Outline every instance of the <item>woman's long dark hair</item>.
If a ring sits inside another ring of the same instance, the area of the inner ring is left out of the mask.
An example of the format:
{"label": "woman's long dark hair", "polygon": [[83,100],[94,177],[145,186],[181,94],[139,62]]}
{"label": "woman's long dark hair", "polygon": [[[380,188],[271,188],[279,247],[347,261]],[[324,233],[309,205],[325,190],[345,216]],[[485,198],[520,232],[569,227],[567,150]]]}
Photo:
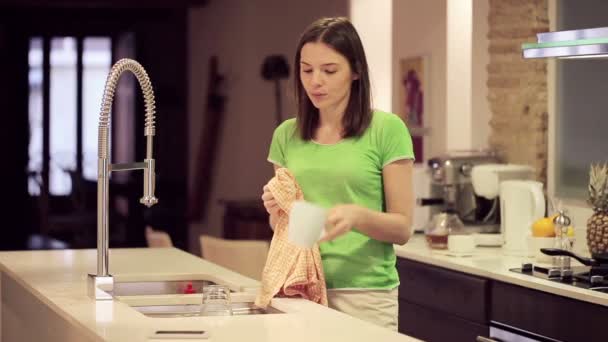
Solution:
{"label": "woman's long dark hair", "polygon": [[297,118],[299,134],[303,140],[311,140],[319,123],[319,111],[311,102],[300,80],[300,67],[301,49],[306,43],[315,42],[323,42],[345,57],[349,62],[352,72],[358,75],[358,78],[351,83],[351,91],[349,101],[342,122],[344,130],[342,137],[346,138],[362,135],[371,122],[372,112],[371,106],[369,73],[365,53],[360,38],[354,27],[349,20],[343,17],[323,18],[312,23],[303,33],[297,47],[294,64],[294,74],[296,102],[298,107]]}

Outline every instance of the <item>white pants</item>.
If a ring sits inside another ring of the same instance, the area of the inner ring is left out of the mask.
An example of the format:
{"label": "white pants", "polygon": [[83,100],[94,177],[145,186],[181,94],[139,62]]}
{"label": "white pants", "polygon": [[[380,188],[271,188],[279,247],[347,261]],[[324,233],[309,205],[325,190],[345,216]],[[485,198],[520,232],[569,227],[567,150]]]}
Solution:
{"label": "white pants", "polygon": [[398,287],[391,290],[353,290],[331,289],[327,291],[329,307],[365,321],[396,331],[398,328]]}

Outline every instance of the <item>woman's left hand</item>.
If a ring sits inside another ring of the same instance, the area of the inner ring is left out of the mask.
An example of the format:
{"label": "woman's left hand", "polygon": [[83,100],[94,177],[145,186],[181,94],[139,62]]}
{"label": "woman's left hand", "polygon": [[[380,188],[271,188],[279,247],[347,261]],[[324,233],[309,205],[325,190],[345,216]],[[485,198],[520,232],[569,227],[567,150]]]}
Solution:
{"label": "woman's left hand", "polygon": [[331,241],[340,236],[349,232],[354,227],[360,223],[364,214],[364,208],[353,204],[345,204],[343,205],[338,205],[330,209],[328,214],[326,227],[327,233],[319,242]]}

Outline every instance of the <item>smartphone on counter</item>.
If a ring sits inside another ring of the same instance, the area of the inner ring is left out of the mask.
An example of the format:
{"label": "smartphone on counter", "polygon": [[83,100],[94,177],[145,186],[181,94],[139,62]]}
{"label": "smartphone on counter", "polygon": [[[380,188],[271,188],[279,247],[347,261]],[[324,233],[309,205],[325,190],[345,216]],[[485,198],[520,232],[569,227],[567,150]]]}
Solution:
{"label": "smartphone on counter", "polygon": [[154,332],[154,334],[150,336],[150,338],[157,339],[208,339],[209,335],[208,331],[202,330],[159,330]]}

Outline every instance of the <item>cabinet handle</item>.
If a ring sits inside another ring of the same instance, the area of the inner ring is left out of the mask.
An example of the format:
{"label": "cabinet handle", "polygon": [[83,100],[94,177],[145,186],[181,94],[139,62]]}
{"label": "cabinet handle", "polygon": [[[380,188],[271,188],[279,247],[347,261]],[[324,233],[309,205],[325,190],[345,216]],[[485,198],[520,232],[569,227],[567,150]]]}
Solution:
{"label": "cabinet handle", "polygon": [[502,341],[498,339],[494,339],[486,337],[481,336],[477,336],[476,338],[476,342],[500,342]]}

